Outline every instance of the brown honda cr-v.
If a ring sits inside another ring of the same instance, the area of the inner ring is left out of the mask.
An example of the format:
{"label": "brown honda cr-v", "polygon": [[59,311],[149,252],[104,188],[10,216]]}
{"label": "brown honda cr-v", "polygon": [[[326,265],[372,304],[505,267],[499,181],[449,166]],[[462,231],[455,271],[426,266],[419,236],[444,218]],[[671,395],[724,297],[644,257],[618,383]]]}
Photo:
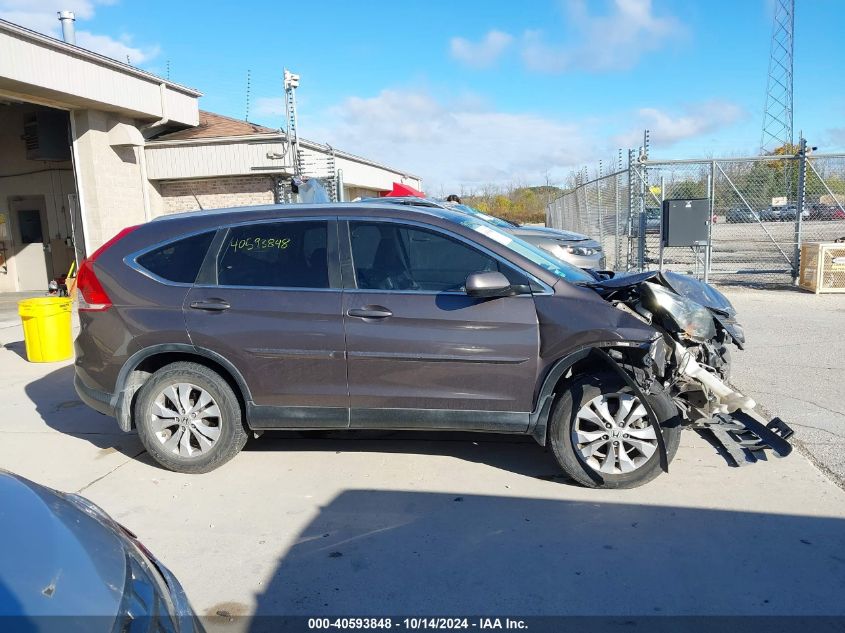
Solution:
{"label": "brown honda cr-v", "polygon": [[272,429],[431,429],[527,434],[550,446],[564,471],[584,486],[629,487],[646,482],[665,469],[678,448],[681,420],[668,385],[679,380],[668,368],[669,344],[646,319],[603,298],[593,286],[596,277],[562,262],[479,219],[441,209],[414,209],[374,203],[276,206],[196,212],[170,216],[124,230],[82,263],[78,278],[81,330],[76,342],[76,388],[81,398],[94,409],[115,417],[123,431],[137,430],[146,449],[161,465],[180,472],[205,473],[237,455],[251,432]]}

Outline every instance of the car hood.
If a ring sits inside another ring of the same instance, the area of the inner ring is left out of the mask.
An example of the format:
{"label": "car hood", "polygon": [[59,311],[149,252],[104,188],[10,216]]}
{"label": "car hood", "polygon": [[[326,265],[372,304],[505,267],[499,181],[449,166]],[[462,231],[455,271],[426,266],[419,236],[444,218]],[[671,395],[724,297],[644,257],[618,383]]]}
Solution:
{"label": "car hood", "polygon": [[535,236],[540,235],[570,241],[582,241],[591,239],[584,235],[572,232],[547,227],[531,226],[520,226],[508,230],[512,233],[518,236]]}
{"label": "car hood", "polygon": [[122,539],[113,528],[83,511],[60,493],[4,471],[0,471],[0,615],[52,616],[57,615],[84,615],[111,616],[102,619],[104,630],[110,630],[112,619],[119,611],[126,575],[126,556]]}
{"label": "car hood", "polygon": [[589,285],[601,293],[602,288],[608,290],[634,286],[651,279],[657,279],[680,295],[684,296],[701,305],[731,317],[736,316],[736,310],[725,295],[712,286],[691,276],[669,271],[648,271],[636,273],[595,273],[601,278]]}

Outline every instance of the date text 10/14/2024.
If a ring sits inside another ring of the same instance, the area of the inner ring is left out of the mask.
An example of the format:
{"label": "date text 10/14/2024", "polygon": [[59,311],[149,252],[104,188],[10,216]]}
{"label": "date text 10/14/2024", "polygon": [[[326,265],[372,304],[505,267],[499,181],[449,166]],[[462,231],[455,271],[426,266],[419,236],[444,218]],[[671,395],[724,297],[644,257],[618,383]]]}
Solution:
{"label": "date text 10/14/2024", "polygon": [[529,627],[524,620],[517,619],[492,617],[463,618],[426,617],[392,618],[383,617],[377,618],[356,618],[308,618],[308,630],[354,629],[389,630],[387,629],[406,630],[525,630]]}

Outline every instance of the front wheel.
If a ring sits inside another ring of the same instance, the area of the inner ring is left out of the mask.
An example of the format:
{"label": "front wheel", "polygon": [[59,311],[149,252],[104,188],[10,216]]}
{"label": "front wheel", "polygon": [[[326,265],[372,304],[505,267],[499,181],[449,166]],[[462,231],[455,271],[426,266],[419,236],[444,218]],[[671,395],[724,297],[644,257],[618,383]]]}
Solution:
{"label": "front wheel", "polygon": [[[593,488],[633,488],[647,483],[660,474],[660,453],[655,428],[651,425],[645,408],[627,384],[614,374],[602,373],[577,377],[571,380],[554,405],[550,418],[549,442],[556,460],[567,475],[582,485]],[[648,396],[649,402],[660,423],[669,463],[675,457],[679,444],[681,430],[676,407],[669,396]]]}

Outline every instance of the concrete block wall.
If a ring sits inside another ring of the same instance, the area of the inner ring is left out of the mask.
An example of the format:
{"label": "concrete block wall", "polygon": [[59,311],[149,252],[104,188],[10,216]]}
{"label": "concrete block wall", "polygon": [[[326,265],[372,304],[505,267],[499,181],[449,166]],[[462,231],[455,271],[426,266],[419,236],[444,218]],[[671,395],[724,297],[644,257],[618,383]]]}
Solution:
{"label": "concrete block wall", "polygon": [[153,213],[166,214],[192,210],[272,204],[274,203],[274,177],[267,175],[243,176],[171,181],[161,181],[156,184],[156,189],[161,198],[160,204],[154,204]]}
{"label": "concrete block wall", "polygon": [[129,146],[111,146],[109,142],[109,131],[119,122],[134,125],[134,121],[103,112],[91,110],[81,110],[73,113],[77,142],[79,191],[82,203],[88,249],[90,253],[127,226],[144,222],[145,216],[138,148]]}

